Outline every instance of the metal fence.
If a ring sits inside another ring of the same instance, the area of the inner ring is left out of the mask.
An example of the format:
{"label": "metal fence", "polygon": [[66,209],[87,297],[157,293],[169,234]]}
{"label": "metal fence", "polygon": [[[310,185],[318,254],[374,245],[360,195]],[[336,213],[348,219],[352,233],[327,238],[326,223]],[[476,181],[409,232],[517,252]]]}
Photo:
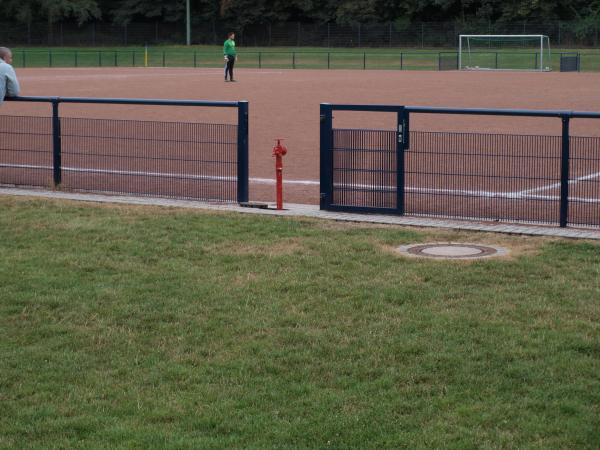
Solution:
{"label": "metal fence", "polygon": [[[339,105],[321,104],[321,203],[321,209],[343,211],[368,212],[459,218],[464,219],[513,221],[559,225],[565,228],[568,224],[600,227],[600,138],[570,136],[570,120],[586,118],[600,119],[600,113],[520,110],[458,109],[377,105]],[[557,136],[434,131],[411,131],[410,117],[418,114],[431,114],[555,118],[561,120],[562,132]],[[396,115],[397,128],[392,130],[342,129],[334,128],[333,111],[385,112]]]}
{"label": "metal fence", "polygon": [[[22,185],[82,191],[91,191],[138,195],[145,195],[229,202],[248,202],[248,102],[225,102],[170,100],[74,98],[44,97],[18,97],[6,99],[18,102],[48,103],[52,109],[52,117],[39,117],[0,115],[0,184]],[[78,104],[128,105],[217,108],[237,108],[236,124],[101,119],[61,117],[58,106],[65,103]]]}
{"label": "metal fence", "polygon": [[[237,66],[245,68],[327,69],[350,69],[365,70],[370,69],[411,70],[457,70],[459,63],[458,53],[447,51],[398,51],[388,50],[384,52],[350,51],[242,51]],[[192,67],[197,68],[222,67],[223,53],[192,50],[168,50],[157,48],[149,49],[109,50],[48,49],[42,50],[13,49],[13,65],[18,68],[71,67]],[[475,63],[492,69],[507,70],[539,70],[540,54],[534,51],[477,51],[469,54]],[[576,60],[576,71],[600,71],[600,52],[554,52],[544,65],[553,70],[563,70],[565,58]]]}
{"label": "metal fence", "polygon": [[[553,47],[597,47],[600,43],[600,27],[593,24],[563,21],[494,23],[480,20],[470,20],[465,22],[433,22],[357,24],[353,25],[292,23],[257,24],[240,27],[232,23],[211,22],[194,22],[192,26],[192,40],[193,44],[214,45],[222,44],[228,31],[235,30],[239,44],[243,46],[258,46],[362,47],[397,47],[424,48],[433,47],[456,48],[459,34],[541,34],[549,36]],[[79,25],[73,22],[41,23],[20,24],[13,21],[0,23],[0,41],[3,45],[54,46],[113,46],[153,44],[185,44],[185,22],[137,22],[121,25],[98,21]]]}

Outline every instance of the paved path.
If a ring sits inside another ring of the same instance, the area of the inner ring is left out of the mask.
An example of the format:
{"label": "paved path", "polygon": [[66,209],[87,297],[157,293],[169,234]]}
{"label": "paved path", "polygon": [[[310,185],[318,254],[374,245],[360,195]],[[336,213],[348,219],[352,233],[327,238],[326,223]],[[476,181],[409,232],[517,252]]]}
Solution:
{"label": "paved path", "polygon": [[317,205],[293,204],[285,204],[286,210],[247,208],[236,205],[207,203],[205,202],[146,197],[113,196],[97,194],[88,194],[5,187],[0,187],[0,195],[24,196],[92,202],[173,207],[267,215],[295,217],[308,217],[341,221],[408,226],[441,228],[538,236],[546,236],[600,240],[600,229],[563,228],[517,224],[496,224],[405,216],[344,213],[321,211]]}

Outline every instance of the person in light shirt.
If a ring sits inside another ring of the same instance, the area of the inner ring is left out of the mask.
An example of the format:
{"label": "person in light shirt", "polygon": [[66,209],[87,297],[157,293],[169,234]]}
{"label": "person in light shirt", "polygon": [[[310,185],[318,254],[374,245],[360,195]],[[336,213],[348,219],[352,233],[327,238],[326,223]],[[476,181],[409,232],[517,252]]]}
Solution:
{"label": "person in light shirt", "polygon": [[20,92],[20,88],[18,80],[12,64],[12,54],[11,50],[5,47],[0,47],[0,106],[3,102],[5,97],[14,97],[18,96]]}

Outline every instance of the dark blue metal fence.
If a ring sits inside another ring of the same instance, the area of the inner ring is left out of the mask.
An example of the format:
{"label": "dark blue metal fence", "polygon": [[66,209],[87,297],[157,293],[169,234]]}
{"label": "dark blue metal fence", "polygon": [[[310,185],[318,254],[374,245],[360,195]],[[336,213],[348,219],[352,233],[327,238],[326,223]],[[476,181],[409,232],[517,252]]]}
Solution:
{"label": "dark blue metal fence", "polygon": [[[17,97],[7,101],[49,103],[52,108],[52,117],[35,117],[0,115],[0,184],[22,185],[77,190],[233,202],[248,202],[248,103],[174,100],[116,99],[40,97]],[[236,124],[75,118],[60,117],[59,106],[65,103],[89,104],[191,107],[237,109]]]}
{"label": "dark blue metal fence", "polygon": [[[569,225],[600,226],[600,138],[570,136],[570,122],[574,119],[600,119],[600,113],[588,112],[438,108],[382,105],[341,105],[321,104],[321,208],[327,210],[418,215],[483,220],[512,221],[553,224],[563,227]],[[554,136],[464,132],[410,131],[410,118],[417,114],[473,115],[555,118],[561,120],[561,133]],[[385,112],[395,114],[397,127],[393,130],[339,129],[333,126],[333,111]]]}

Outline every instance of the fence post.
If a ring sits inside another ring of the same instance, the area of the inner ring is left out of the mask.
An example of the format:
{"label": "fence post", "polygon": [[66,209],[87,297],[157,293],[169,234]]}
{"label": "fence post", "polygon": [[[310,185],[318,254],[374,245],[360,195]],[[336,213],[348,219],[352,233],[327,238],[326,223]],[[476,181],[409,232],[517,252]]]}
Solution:
{"label": "fence post", "polygon": [[74,66],[77,67],[78,67],[78,52],[79,51],[75,50],[74,55]]}
{"label": "fence post", "polygon": [[400,70],[403,70],[403,52],[400,52]]}
{"label": "fence post", "polygon": [[366,70],[366,52],[363,52],[363,70]]}
{"label": "fence post", "polygon": [[569,129],[570,119],[569,115],[561,115],[562,123],[562,134],[561,157],[561,169],[560,192],[560,218],[559,222],[560,227],[566,227],[568,222],[569,193],[570,157],[570,134]]}
{"label": "fence post", "polygon": [[296,64],[295,60],[296,60],[295,52],[292,52],[292,68],[294,69],[296,68]]}
{"label": "fence post", "polygon": [[165,52],[163,49],[162,56],[162,67],[165,67]]}
{"label": "fence post", "polygon": [[495,68],[498,69],[498,52],[495,52]]}
{"label": "fence post", "polygon": [[118,53],[116,50],[114,53],[114,66],[117,67],[118,63]]}
{"label": "fence post", "polygon": [[49,63],[49,67],[53,67],[53,61],[52,54],[52,50],[50,50],[52,49],[48,50],[48,57]]}
{"label": "fence post", "polygon": [[52,124],[53,146],[53,176],[54,188],[59,187],[62,181],[61,158],[61,131],[59,113],[59,99],[55,97],[52,101]]}
{"label": "fence post", "polygon": [[260,50],[258,53],[258,66],[260,70],[262,67],[262,53]]}
{"label": "fence post", "polygon": [[27,52],[23,51],[23,59],[22,57],[23,61],[23,66],[25,69],[26,65],[26,53]]}
{"label": "fence post", "polygon": [[409,142],[408,136],[409,132],[409,114],[403,106],[397,113],[396,165],[396,207],[400,215],[405,215],[405,150],[408,148]]}
{"label": "fence post", "polygon": [[135,67],[136,66],[136,62],[135,51],[136,50],[132,51],[132,67]]}
{"label": "fence post", "polygon": [[330,67],[330,52],[327,52],[327,68],[329,71]]}
{"label": "fence post", "polygon": [[193,58],[193,63],[195,69],[197,66],[197,53],[198,52],[194,51]]}
{"label": "fence post", "polygon": [[101,67],[102,65],[102,58],[101,51],[98,51],[98,67]]}
{"label": "fence post", "polygon": [[248,122],[248,116],[249,110],[247,101],[240,101],[238,104],[238,131],[237,154],[237,199],[238,203],[248,202],[249,198],[249,161]]}
{"label": "fence post", "polygon": [[326,209],[331,205],[332,187],[332,169],[333,165],[332,142],[332,106],[329,104],[321,104],[320,107],[320,209]]}

